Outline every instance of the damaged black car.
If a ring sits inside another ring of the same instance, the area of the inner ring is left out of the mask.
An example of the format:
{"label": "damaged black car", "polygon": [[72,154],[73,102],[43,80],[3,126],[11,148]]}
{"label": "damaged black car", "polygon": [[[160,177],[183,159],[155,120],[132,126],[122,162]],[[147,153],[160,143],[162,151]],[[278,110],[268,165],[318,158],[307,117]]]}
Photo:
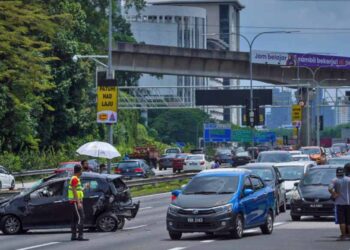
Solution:
{"label": "damaged black car", "polygon": [[[69,228],[72,216],[69,202],[67,196],[68,184],[71,177],[56,178],[55,177],[45,179],[39,182],[30,189],[24,191],[18,195],[6,199],[0,200],[0,230],[5,234],[13,234],[24,233],[31,229],[46,229]],[[129,189],[122,180],[120,175],[113,175],[90,173],[83,173],[80,179],[83,187],[85,185],[83,202],[85,214],[85,227],[91,231],[98,230],[104,232],[111,232],[124,227],[125,220],[135,218],[139,208],[139,203],[133,203]]]}

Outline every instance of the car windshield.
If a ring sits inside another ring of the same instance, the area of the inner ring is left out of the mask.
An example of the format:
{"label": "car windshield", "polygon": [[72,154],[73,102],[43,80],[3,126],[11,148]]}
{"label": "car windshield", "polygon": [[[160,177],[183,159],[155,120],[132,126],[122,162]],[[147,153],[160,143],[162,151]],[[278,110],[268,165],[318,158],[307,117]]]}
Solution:
{"label": "car windshield", "polygon": [[307,156],[294,155],[293,157],[292,155],[293,160],[296,161],[310,161],[310,158]]}
{"label": "car windshield", "polygon": [[137,162],[122,162],[117,165],[119,169],[131,168],[135,168],[139,167]]}
{"label": "car windshield", "polygon": [[333,165],[344,165],[348,163],[350,163],[350,158],[333,158],[328,160],[328,164]]}
{"label": "car windshield", "polygon": [[336,176],[336,171],[335,167],[334,169],[327,168],[323,169],[319,168],[321,169],[314,169],[307,172],[301,182],[301,185],[305,186],[316,185],[324,186],[328,186],[331,182]]}
{"label": "car windshield", "polygon": [[225,194],[234,193],[237,191],[238,185],[238,177],[236,176],[199,176],[201,177],[196,177],[191,180],[188,185],[186,185],[185,189],[184,187],[183,194],[187,195],[192,194]]}
{"label": "car windshield", "polygon": [[196,161],[200,160],[203,160],[203,157],[201,156],[188,156],[186,160]]}
{"label": "car windshield", "polygon": [[280,153],[273,154],[275,153],[262,153],[258,155],[257,163],[258,162],[272,162],[276,163],[281,162],[287,162],[291,161],[291,155],[288,153],[284,154]]}
{"label": "car windshield", "polygon": [[316,154],[320,154],[320,149],[318,148],[303,148],[302,151],[303,154],[307,154],[309,155]]}
{"label": "car windshield", "polygon": [[175,153],[180,153],[178,149],[167,149],[166,152],[166,154],[175,154],[173,153],[177,154]]}
{"label": "car windshield", "polygon": [[304,166],[300,165],[302,166],[279,166],[278,168],[280,172],[283,179],[286,180],[300,180],[304,174]]}
{"label": "car windshield", "polygon": [[186,159],[187,157],[187,155],[176,155],[176,158],[179,159]]}
{"label": "car windshield", "polygon": [[272,171],[272,169],[268,168],[261,168],[263,167],[252,168],[250,167],[246,169],[248,169],[252,171],[253,173],[254,174],[258,176],[264,181],[270,181],[274,180],[274,175]]}

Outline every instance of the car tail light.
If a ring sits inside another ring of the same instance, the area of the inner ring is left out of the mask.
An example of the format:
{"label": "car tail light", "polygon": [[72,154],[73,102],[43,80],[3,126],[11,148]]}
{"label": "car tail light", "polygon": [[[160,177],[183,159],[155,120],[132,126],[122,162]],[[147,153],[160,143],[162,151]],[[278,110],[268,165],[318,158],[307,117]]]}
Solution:
{"label": "car tail light", "polygon": [[116,167],[115,172],[116,174],[120,174],[121,172],[121,170],[117,168]]}
{"label": "car tail light", "polygon": [[135,168],[134,171],[136,173],[142,173],[143,171],[143,169],[141,168]]}
{"label": "car tail light", "polygon": [[201,161],[200,164],[200,165],[204,165],[205,163],[205,161]]}
{"label": "car tail light", "polygon": [[171,201],[173,201],[177,199],[177,196],[176,195],[172,195],[171,197]]}

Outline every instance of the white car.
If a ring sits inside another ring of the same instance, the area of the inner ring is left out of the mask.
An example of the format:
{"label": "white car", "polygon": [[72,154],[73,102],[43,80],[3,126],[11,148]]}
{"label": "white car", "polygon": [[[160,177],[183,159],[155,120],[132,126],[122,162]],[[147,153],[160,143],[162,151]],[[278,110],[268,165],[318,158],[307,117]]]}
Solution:
{"label": "white car", "polygon": [[210,169],[210,163],[205,159],[205,155],[203,154],[198,154],[194,155],[188,155],[184,162],[183,169],[184,172],[196,171],[200,171],[208,169]]}
{"label": "white car", "polygon": [[287,205],[289,205],[291,199],[292,191],[296,182],[297,184],[300,180],[309,169],[318,165],[313,161],[296,161],[294,162],[288,162],[275,164],[274,166],[278,168],[284,181],[284,184],[286,192]]}
{"label": "white car", "polygon": [[0,190],[3,189],[8,189],[13,190],[15,187],[15,180],[14,178],[6,168],[2,166],[0,166]]}
{"label": "white car", "polygon": [[292,155],[293,162],[294,161],[312,161],[312,160],[309,155],[305,154],[300,154],[296,155]]}

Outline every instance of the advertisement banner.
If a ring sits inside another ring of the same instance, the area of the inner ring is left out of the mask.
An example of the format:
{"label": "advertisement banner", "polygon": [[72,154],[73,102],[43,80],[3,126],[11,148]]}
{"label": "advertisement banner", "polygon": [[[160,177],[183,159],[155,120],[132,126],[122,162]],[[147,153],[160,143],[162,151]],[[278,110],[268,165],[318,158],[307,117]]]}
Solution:
{"label": "advertisement banner", "polygon": [[297,53],[274,52],[266,51],[252,51],[252,59],[253,63],[260,64],[266,64],[286,66],[314,67],[325,67],[343,69],[350,69],[350,57],[344,57],[328,55],[307,54]]}
{"label": "advertisement banner", "polygon": [[115,82],[110,80],[105,80],[105,81],[98,85],[97,94],[97,122],[100,123],[108,123],[108,124],[117,122],[118,97],[118,90]]}

